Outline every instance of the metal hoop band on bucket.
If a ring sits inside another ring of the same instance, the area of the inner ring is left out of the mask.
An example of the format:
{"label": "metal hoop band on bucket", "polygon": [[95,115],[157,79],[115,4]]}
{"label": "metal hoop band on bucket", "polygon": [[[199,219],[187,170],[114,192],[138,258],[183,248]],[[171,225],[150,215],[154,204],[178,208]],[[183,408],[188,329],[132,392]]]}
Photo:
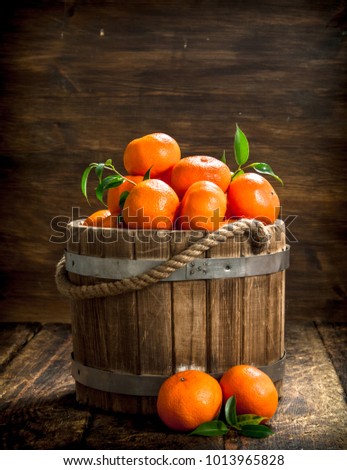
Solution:
{"label": "metal hoop band on bucket", "polygon": [[[160,386],[169,377],[162,375],[143,375],[129,374],[118,371],[108,371],[86,366],[74,360],[72,353],[72,374],[75,380],[85,386],[98,390],[106,392],[135,396],[157,396]],[[282,380],[284,376],[286,355],[285,352],[283,356],[278,362],[267,365],[257,367],[264,372],[275,382]],[[217,379],[221,377],[223,373],[211,373],[211,375]]]}

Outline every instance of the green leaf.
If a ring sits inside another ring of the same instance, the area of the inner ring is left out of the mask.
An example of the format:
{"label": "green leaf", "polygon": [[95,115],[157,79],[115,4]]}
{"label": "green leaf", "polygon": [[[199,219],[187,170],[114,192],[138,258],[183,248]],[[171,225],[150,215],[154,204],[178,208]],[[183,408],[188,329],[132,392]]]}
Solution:
{"label": "green leaf", "polygon": [[102,182],[105,191],[106,190],[115,187],[117,187],[121,185],[125,180],[123,176],[116,174],[114,175],[110,175],[103,179]]}
{"label": "green leaf", "polygon": [[231,426],[236,426],[237,424],[236,403],[236,398],[233,394],[227,401],[225,405],[225,418],[227,423]]}
{"label": "green leaf", "polygon": [[232,175],[231,180],[233,180],[237,178],[239,176],[245,173],[244,172],[242,169],[239,169],[235,171]]}
{"label": "green leaf", "polygon": [[265,417],[261,417],[253,414],[245,414],[237,416],[237,422],[240,426],[251,425],[258,425],[265,419],[267,419]]}
{"label": "green leaf", "polygon": [[100,183],[99,183],[95,190],[96,197],[102,204],[106,205],[103,200],[104,190],[102,182]]}
{"label": "green leaf", "polygon": [[227,164],[226,159],[226,153],[224,149],[223,152],[222,156],[220,160],[224,163]]}
{"label": "green leaf", "polygon": [[219,420],[212,420],[214,421],[207,422],[202,424],[190,433],[190,435],[211,436],[221,436],[227,434],[228,430],[228,428],[224,422]]}
{"label": "green leaf", "polygon": [[250,167],[254,169],[259,173],[263,174],[270,175],[280,182],[283,186],[284,184],[281,178],[275,174],[269,164],[257,162],[249,165],[249,167]]}
{"label": "green leaf", "polygon": [[112,159],[108,159],[105,163],[105,166],[112,166]]}
{"label": "green leaf", "polygon": [[99,201],[104,204],[103,197],[105,191],[111,188],[120,186],[124,181],[124,179],[121,175],[115,174],[117,175],[110,175],[103,179],[98,185],[95,190],[96,196]]}
{"label": "green leaf", "polygon": [[236,130],[234,140],[234,152],[236,161],[239,166],[240,166],[247,162],[249,157],[249,146],[248,141],[245,135],[242,131],[238,126],[236,123]]}
{"label": "green leaf", "polygon": [[128,191],[123,191],[120,196],[119,203],[119,204],[121,208],[122,209],[124,205],[125,201],[128,196],[130,192]]}
{"label": "green leaf", "polygon": [[246,425],[246,424],[242,426],[239,432],[240,434],[248,437],[261,438],[267,437],[275,433],[268,427],[264,425]]}
{"label": "green leaf", "polygon": [[91,171],[95,166],[95,164],[91,164],[91,165],[87,167],[84,171],[82,175],[81,182],[81,188],[82,192],[88,203],[90,205],[87,195],[87,185],[88,177]]}
{"label": "green leaf", "polygon": [[98,178],[99,182],[100,183],[102,179],[103,172],[105,165],[104,163],[99,163],[95,168],[95,172]]}
{"label": "green leaf", "polygon": [[147,171],[144,176],[143,179],[143,181],[147,180],[151,178],[150,173],[153,166],[153,164]]}

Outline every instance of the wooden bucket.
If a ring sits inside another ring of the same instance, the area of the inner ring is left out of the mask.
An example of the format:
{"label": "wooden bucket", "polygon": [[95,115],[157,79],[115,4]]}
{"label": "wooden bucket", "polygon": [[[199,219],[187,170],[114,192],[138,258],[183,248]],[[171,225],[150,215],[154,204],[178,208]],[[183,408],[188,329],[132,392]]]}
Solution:
{"label": "wooden bucket", "polygon": [[[279,221],[267,229],[272,236],[265,252],[256,255],[252,254],[252,241],[249,233],[239,234],[213,247],[166,279],[139,290],[98,298],[71,298],[71,311],[73,346],[72,370],[76,383],[76,397],[79,402],[104,409],[120,412],[149,414],[155,412],[157,391],[164,379],[177,371],[188,369],[201,369],[218,378],[232,365],[243,363],[254,364],[268,373],[273,380],[280,394],[285,362],[284,332],[285,310],[284,306],[285,288],[285,271],[289,263],[289,248],[286,244],[284,222]],[[187,231],[159,231],[91,228],[81,225],[81,221],[75,221],[68,225],[69,237],[65,254],[65,274],[68,281],[76,285],[94,285],[140,274],[194,245],[203,233]]]}

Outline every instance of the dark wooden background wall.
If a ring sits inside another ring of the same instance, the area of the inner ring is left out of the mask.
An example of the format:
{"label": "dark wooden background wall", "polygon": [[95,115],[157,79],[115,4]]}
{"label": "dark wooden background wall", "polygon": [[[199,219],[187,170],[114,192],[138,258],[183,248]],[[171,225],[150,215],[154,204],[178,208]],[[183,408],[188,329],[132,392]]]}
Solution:
{"label": "dark wooden background wall", "polygon": [[50,241],[52,235],[58,236],[50,224],[56,216],[71,217],[72,207],[78,208],[81,215],[90,213],[79,190],[80,173],[91,162],[113,158],[121,169],[123,149],[131,139],[155,131],[167,132],[179,142],[183,155],[202,153],[219,156],[225,148],[231,161],[235,123],[239,124],[250,140],[252,161],[267,161],[286,182],[283,188],[275,182],[283,207],[282,217],[287,220],[292,249],[291,264],[287,277],[287,318],[342,320],[346,303],[345,231],[346,227],[345,195],[346,181],[346,24],[345,5],[338,0],[152,1],[15,1],[1,5],[1,169],[0,173],[1,235],[1,321],[69,321],[69,303],[57,293],[54,282],[55,265],[61,256],[64,246]]}

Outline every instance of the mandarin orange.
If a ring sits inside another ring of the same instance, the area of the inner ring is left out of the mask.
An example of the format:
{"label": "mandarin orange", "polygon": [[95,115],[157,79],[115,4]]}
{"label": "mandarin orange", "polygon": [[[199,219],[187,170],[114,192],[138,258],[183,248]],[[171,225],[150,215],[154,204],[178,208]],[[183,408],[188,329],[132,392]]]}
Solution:
{"label": "mandarin orange", "polygon": [[280,205],[279,199],[274,189],[267,179],[256,173],[245,173],[232,180],[227,191],[227,210],[226,217],[230,218],[234,217],[239,218],[257,219],[267,224],[273,224],[279,215]]}
{"label": "mandarin orange", "polygon": [[82,223],[83,225],[90,226],[99,227],[103,226],[104,222],[107,218],[111,216],[111,212],[107,209],[102,209],[97,211],[96,211],[86,218]]}
{"label": "mandarin orange", "polygon": [[159,390],[157,401],[157,409],[160,419],[170,428],[177,431],[191,431],[203,423],[213,420],[219,413],[222,403],[222,393],[221,388],[217,380],[207,373],[197,370],[186,370],[174,374],[164,381]]}
{"label": "mandarin orange", "polygon": [[221,226],[221,222],[223,222],[226,210],[226,196],[222,189],[214,183],[209,181],[197,181],[191,185],[185,193],[180,206],[179,216],[177,219],[177,228],[185,230],[206,230],[211,231],[216,230]]}
{"label": "mandarin orange", "polygon": [[164,133],[152,133],[135,139],[128,143],[124,152],[123,159],[124,166],[127,172],[132,175],[145,175],[150,168],[151,179],[161,179],[166,182],[170,183],[172,167],[181,159],[181,152],[178,143],[170,136]]}
{"label": "mandarin orange", "polygon": [[172,188],[164,182],[158,179],[147,179],[137,184],[129,194],[125,201],[122,214],[127,227],[134,229],[172,229],[179,205],[179,201],[178,197]]}
{"label": "mandarin orange", "polygon": [[171,175],[171,185],[179,197],[181,199],[188,188],[194,183],[198,181],[210,181],[216,184],[221,188],[223,192],[226,192],[231,180],[231,172],[228,166],[220,160],[210,156],[190,156],[181,159],[179,162],[174,165]]}
{"label": "mandarin orange", "polygon": [[250,365],[242,364],[231,367],[225,372],[220,380],[220,385],[222,389],[224,404],[233,395],[236,399],[236,408],[237,414],[252,414],[269,419],[275,414],[278,404],[278,393],[275,386],[270,377],[259,369]]}

